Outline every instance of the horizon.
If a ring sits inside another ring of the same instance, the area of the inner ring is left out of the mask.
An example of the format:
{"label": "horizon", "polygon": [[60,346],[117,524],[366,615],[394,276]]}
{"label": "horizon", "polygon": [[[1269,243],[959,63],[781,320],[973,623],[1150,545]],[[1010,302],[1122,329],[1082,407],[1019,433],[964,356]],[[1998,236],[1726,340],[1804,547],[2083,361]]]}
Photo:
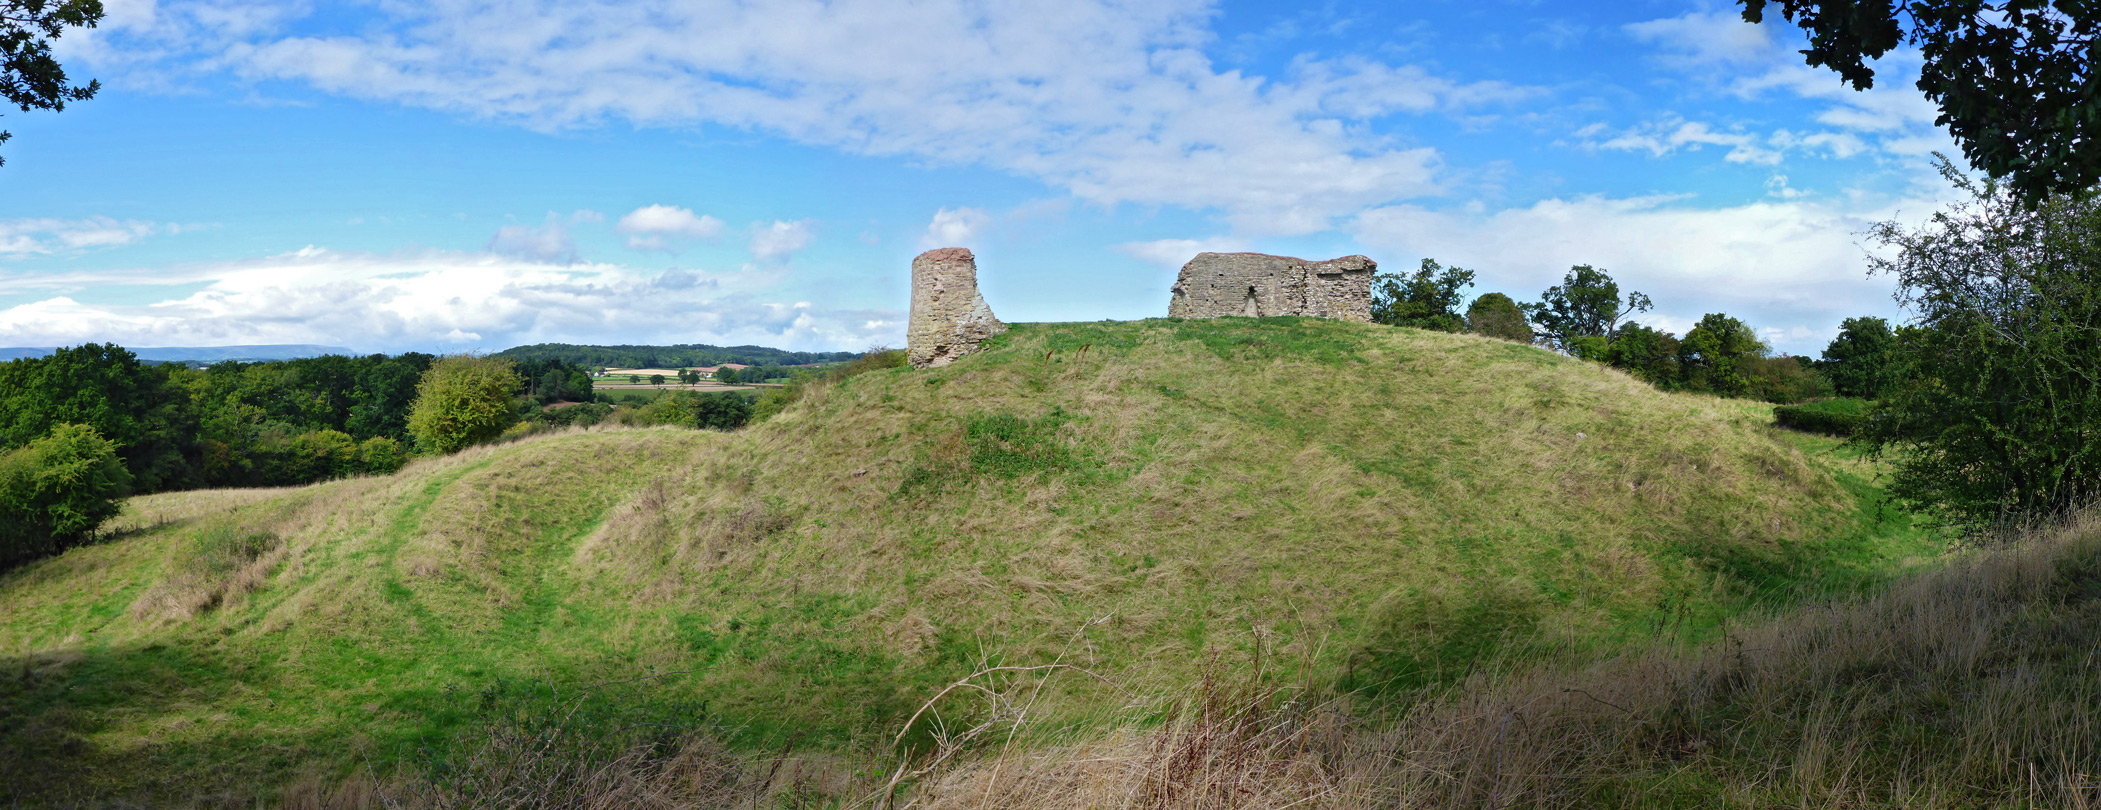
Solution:
{"label": "horizon", "polygon": [[988,304],[1011,323],[1163,317],[1177,268],[1200,251],[1250,250],[1319,260],[1360,253],[1401,274],[1425,258],[1478,272],[1468,297],[1495,291],[1531,301],[1575,264],[1599,266],[1658,305],[1636,321],[1681,334],[1708,311],[1749,322],[1777,352],[1816,356],[1846,316],[1899,316],[1889,279],[1867,277],[1862,232],[1875,221],[1921,222],[1950,197],[1929,156],[1958,153],[1917,89],[1918,53],[1902,50],[1879,63],[1876,89],[1857,93],[1801,61],[1797,28],[1741,23],[1731,5],[1690,2],[1567,5],[1423,3],[1406,8],[1232,3],[977,5],[841,0],[816,13],[792,4],[723,8],[696,2],[640,21],[616,4],[496,13],[485,2],[341,9],[234,0],[113,1],[99,30],[66,32],[55,48],[72,76],[102,80],[102,93],[61,113],[8,114],[0,199],[0,342],[29,348],[95,342],[164,347],[330,344],[363,353],[492,351],[535,343],[753,345],[792,351],[847,351],[903,343],[911,257],[932,246],[972,248]]}

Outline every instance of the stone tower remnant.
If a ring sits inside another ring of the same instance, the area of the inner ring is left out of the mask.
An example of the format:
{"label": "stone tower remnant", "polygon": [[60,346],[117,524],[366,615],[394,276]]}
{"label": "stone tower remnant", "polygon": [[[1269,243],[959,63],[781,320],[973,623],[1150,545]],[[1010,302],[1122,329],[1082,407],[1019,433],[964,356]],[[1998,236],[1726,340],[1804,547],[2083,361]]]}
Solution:
{"label": "stone tower remnant", "polygon": [[993,315],[978,289],[974,256],[968,249],[957,247],[930,250],[915,258],[912,265],[912,293],[908,335],[907,360],[916,368],[939,367],[975,350],[982,341],[1007,330],[1007,326]]}
{"label": "stone tower remnant", "polygon": [[1310,316],[1362,322],[1370,320],[1371,284],[1378,265],[1372,260],[1359,254],[1321,262],[1257,253],[1208,253],[1201,253],[1182,267],[1172,293],[1168,316],[1180,318],[1212,318],[1226,316]]}

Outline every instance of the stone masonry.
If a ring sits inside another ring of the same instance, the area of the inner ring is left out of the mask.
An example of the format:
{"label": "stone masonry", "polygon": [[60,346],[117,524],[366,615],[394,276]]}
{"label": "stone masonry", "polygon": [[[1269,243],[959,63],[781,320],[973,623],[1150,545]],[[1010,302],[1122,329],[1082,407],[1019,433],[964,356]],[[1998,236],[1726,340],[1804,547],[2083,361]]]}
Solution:
{"label": "stone masonry", "polygon": [[1371,284],[1378,265],[1370,259],[1359,254],[1321,262],[1256,253],[1205,253],[1200,253],[1183,267],[1173,290],[1168,315],[1176,318],[1255,317],[1298,315],[1360,321],[1370,321]]}
{"label": "stone masonry", "polygon": [[912,293],[908,336],[907,360],[916,368],[943,366],[975,350],[983,340],[1006,331],[1007,326],[995,317],[979,293],[973,253],[966,248],[942,248],[925,252],[914,259],[912,266]]}

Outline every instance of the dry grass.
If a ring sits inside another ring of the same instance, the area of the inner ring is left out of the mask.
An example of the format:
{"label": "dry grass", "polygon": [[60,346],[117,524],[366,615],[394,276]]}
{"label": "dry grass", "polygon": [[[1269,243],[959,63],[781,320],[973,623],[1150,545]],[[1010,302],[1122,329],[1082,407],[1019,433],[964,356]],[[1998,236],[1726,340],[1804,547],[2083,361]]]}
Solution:
{"label": "dry grass", "polygon": [[[294,766],[344,769],[365,749],[383,771],[477,721],[446,690],[662,675],[635,707],[656,720],[705,713],[737,749],[777,751],[790,740],[843,757],[869,757],[933,693],[980,668],[1064,662],[1107,678],[1058,678],[1041,685],[1014,751],[1043,751],[1046,744],[1108,745],[1099,735],[1132,725],[1126,690],[1152,711],[1179,704],[1214,656],[1273,638],[1276,682],[1404,696],[1426,684],[1451,684],[1510,650],[1604,649],[1671,616],[1707,626],[1749,604],[1887,571],[1848,491],[1735,402],[1661,394],[1622,375],[1499,341],[1330,321],[1019,325],[993,350],[933,371],[885,370],[815,387],[773,420],[733,434],[667,430],[574,429],[413,463],[398,474],[287,491],[141,498],[127,534],[0,577],[0,654],[38,676],[0,681],[0,710],[31,719],[0,729],[0,784],[0,802],[66,785],[97,795],[184,795],[281,784]],[[1218,785],[1291,784],[1324,748],[1252,737],[1225,747],[1250,769]],[[44,747],[8,729],[57,727],[79,750]],[[1142,795],[1220,801],[1205,787]],[[1142,717],[1162,730],[1204,713]],[[1270,763],[1247,749],[1298,752]],[[1187,749],[1145,737],[1145,752]]]}

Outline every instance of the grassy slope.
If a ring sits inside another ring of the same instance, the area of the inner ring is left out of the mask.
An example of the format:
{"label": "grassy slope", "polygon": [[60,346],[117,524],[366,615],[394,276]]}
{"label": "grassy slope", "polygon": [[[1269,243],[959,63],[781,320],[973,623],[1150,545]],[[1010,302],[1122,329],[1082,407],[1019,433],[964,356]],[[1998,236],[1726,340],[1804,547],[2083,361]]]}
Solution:
{"label": "grassy slope", "polygon": [[[524,694],[646,677],[630,708],[636,721],[714,724],[753,745],[815,731],[818,746],[868,748],[942,685],[986,662],[1081,662],[1143,697],[1188,684],[1207,651],[1249,647],[1258,635],[1303,670],[1283,675],[1371,691],[1448,680],[1497,647],[1597,642],[1676,623],[1706,625],[1753,602],[1868,582],[1929,545],[1869,507],[1871,490],[1793,447],[1754,405],[1658,393],[1620,374],[1504,342],[1320,320],[1215,321],[1019,326],[989,351],[940,370],[876,372],[817,393],[773,421],[733,435],[653,430],[561,434],[419,463],[397,475],[285,491],[188,493],[137,499],[120,538],[6,575],[0,586],[0,782],[23,796],[227,790],[279,781],[296,768],[395,760]],[[1041,709],[1086,723],[1123,695],[1077,677]]]}

